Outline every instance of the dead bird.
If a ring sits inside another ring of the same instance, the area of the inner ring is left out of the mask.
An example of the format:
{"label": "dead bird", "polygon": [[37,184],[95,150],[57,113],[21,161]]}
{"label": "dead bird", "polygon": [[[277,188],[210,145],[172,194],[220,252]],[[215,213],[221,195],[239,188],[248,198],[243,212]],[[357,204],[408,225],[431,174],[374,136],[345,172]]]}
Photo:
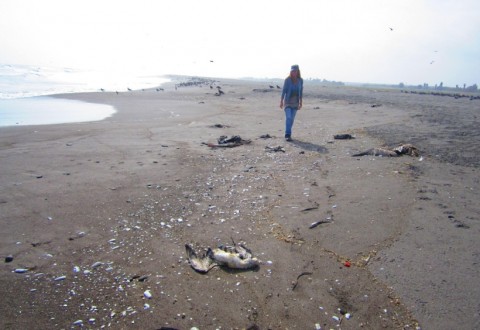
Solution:
{"label": "dead bird", "polygon": [[374,156],[391,157],[397,157],[403,155],[407,155],[417,157],[421,154],[417,148],[411,144],[402,144],[397,147],[393,149],[381,148],[372,148],[362,152],[352,155],[352,157],[356,157],[368,155]]}
{"label": "dead bird", "polygon": [[225,136],[221,135],[217,140],[218,144],[208,143],[203,142],[202,144],[208,145],[209,147],[214,148],[222,147],[223,148],[230,148],[240,146],[242,145],[251,143],[251,140],[245,140],[243,139],[239,136],[233,136],[229,138],[227,137],[229,136]]}
{"label": "dead bird", "polygon": [[397,157],[400,155],[396,152],[385,148],[372,148],[365,151],[358,153],[352,155],[352,157],[356,157],[368,155],[374,156],[389,157]]}
{"label": "dead bird", "polygon": [[418,148],[411,144],[403,144],[393,149],[394,151],[401,155],[405,154],[410,156],[417,157],[420,155]]}
{"label": "dead bird", "polygon": [[185,244],[188,260],[193,269],[201,273],[206,273],[216,266],[222,266],[234,269],[250,269],[257,268],[261,263],[246,246],[241,243],[234,243],[233,246],[222,245],[217,248],[212,249],[210,248],[202,255],[198,255],[190,244]]}
{"label": "dead bird", "polygon": [[341,140],[348,139],[355,139],[355,137],[354,137],[350,134],[336,134],[335,136],[334,134],[334,139],[343,139]]}
{"label": "dead bird", "polygon": [[214,267],[218,265],[213,262],[213,260],[208,255],[204,253],[204,254],[200,256],[198,255],[190,244],[185,244],[186,251],[188,260],[192,268],[201,273],[206,273]]}
{"label": "dead bird", "polygon": [[274,147],[266,146],[265,149],[266,151],[271,152],[281,152],[285,153],[285,151],[284,147],[280,146]]}

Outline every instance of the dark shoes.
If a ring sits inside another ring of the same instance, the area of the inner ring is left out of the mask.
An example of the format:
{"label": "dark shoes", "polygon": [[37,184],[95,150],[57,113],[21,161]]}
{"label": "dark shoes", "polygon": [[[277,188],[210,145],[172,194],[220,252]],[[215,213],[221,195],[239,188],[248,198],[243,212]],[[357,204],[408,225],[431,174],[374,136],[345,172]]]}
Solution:
{"label": "dark shoes", "polygon": [[293,141],[290,135],[286,134],[285,137],[286,141],[290,142]]}

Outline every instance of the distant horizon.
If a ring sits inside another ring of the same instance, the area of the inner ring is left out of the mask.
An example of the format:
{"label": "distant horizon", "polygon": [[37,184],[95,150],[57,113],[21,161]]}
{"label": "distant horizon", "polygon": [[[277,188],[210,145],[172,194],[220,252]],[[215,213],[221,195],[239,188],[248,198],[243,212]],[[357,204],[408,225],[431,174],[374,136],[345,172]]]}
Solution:
{"label": "distant horizon", "polygon": [[[156,88],[167,82],[169,77],[195,77],[209,79],[230,79],[268,81],[279,83],[283,81],[286,77],[257,77],[247,76],[243,77],[211,76],[192,74],[161,73],[143,72],[143,75],[136,75],[131,72],[127,75],[123,76],[117,73],[111,73],[91,70],[84,71],[69,67],[39,66],[24,64],[0,63],[0,99],[6,99],[33,96],[83,92],[93,92],[102,90],[109,91],[125,91],[129,88],[135,90]],[[422,84],[394,83],[359,81],[345,81],[316,77],[304,77],[305,80],[317,83],[340,84],[351,86],[369,87],[412,88],[430,90],[439,90],[440,83],[430,84],[426,87]],[[442,89],[472,92],[472,90],[466,90],[463,85],[453,86],[443,84]],[[7,72],[9,67],[12,72]],[[472,86],[467,84],[467,88]]]}

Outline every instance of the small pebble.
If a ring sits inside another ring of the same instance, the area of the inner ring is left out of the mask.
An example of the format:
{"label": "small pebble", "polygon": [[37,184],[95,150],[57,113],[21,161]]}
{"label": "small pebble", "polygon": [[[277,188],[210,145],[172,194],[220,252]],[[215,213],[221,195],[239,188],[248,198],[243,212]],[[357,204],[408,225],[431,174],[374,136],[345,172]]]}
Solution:
{"label": "small pebble", "polygon": [[14,258],[13,259],[13,255],[9,255],[5,257],[5,262],[7,263],[12,262]]}

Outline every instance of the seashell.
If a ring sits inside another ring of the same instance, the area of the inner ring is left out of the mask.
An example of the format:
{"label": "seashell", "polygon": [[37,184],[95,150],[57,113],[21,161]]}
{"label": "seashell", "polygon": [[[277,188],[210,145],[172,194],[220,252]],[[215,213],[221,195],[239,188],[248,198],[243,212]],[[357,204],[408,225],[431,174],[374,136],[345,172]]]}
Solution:
{"label": "seashell", "polygon": [[351,314],[350,313],[346,313],[345,316],[345,317],[347,320],[351,318]]}
{"label": "seashell", "polygon": [[73,321],[73,325],[83,326],[81,325],[83,325],[83,321],[82,320],[78,320],[74,322]]}
{"label": "seashell", "polygon": [[22,268],[18,268],[13,271],[16,273],[25,273],[29,270],[28,269]]}
{"label": "seashell", "polygon": [[94,262],[96,263],[92,264],[91,268],[92,266],[92,268],[96,268],[104,264],[102,263],[104,262]]}
{"label": "seashell", "polygon": [[332,319],[338,322],[340,321],[340,318],[339,317],[334,315],[333,317],[332,315]]}
{"label": "seashell", "polygon": [[55,281],[61,281],[66,279],[66,276],[63,275],[63,276],[56,277],[54,280]]}
{"label": "seashell", "polygon": [[95,323],[96,319],[95,318],[91,318],[87,321],[91,324]]}
{"label": "seashell", "polygon": [[146,290],[144,293],[144,297],[148,299],[151,299],[152,297],[152,292],[151,294],[150,290]]}
{"label": "seashell", "polygon": [[145,303],[144,306],[144,310],[146,310],[150,309],[150,305],[147,303]]}
{"label": "seashell", "polygon": [[73,268],[73,272],[76,273],[80,272],[80,267],[78,266],[74,266]]}

